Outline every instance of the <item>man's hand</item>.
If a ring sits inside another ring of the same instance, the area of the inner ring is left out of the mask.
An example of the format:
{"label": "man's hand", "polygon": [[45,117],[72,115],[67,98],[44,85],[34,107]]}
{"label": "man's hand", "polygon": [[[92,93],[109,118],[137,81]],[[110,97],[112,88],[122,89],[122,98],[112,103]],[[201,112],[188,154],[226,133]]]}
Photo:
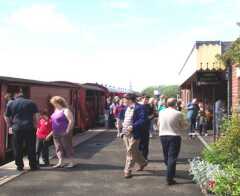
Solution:
{"label": "man's hand", "polygon": [[50,141],[51,137],[51,135],[48,135],[45,139],[45,141]]}
{"label": "man's hand", "polygon": [[116,127],[119,129],[122,129],[123,127],[121,123],[116,123]]}
{"label": "man's hand", "polygon": [[71,130],[67,129],[64,135],[66,136],[71,134]]}
{"label": "man's hand", "polygon": [[45,141],[50,141],[51,138],[53,134],[52,130],[49,134],[48,136],[47,134],[47,138],[46,136]]}
{"label": "man's hand", "polygon": [[133,131],[133,127],[131,126],[130,125],[127,129],[128,132],[132,132]]}

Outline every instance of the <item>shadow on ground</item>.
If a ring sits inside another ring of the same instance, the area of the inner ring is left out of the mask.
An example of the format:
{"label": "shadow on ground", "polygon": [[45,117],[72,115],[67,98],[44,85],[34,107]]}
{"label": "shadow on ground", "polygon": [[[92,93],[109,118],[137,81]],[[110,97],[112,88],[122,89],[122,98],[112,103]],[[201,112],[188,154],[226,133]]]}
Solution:
{"label": "shadow on ground", "polygon": [[86,159],[90,159],[104,148],[111,144],[116,138],[116,132],[112,131],[110,131],[101,134],[93,138],[89,141],[86,141],[82,143],[75,148],[75,151],[78,152],[75,157],[77,158]]}

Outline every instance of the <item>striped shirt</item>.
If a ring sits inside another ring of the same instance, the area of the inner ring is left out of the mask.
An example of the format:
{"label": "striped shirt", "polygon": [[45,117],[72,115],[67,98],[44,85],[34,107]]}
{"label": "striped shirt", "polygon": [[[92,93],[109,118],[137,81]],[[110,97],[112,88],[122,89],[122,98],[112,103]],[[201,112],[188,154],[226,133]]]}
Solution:
{"label": "striped shirt", "polygon": [[122,133],[125,134],[129,134],[128,130],[127,130],[129,126],[132,126],[133,122],[132,122],[135,106],[136,105],[131,105],[133,106],[129,106],[126,111],[125,113],[125,117],[123,122],[123,126]]}

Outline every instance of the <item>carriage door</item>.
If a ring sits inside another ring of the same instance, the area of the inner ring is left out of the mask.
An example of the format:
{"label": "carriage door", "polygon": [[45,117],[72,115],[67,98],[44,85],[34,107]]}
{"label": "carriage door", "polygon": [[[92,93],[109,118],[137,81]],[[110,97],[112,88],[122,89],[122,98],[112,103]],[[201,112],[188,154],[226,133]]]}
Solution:
{"label": "carriage door", "polygon": [[76,126],[78,126],[78,109],[77,111],[78,107],[78,91],[76,90],[71,90],[71,107],[73,114],[75,125]]}

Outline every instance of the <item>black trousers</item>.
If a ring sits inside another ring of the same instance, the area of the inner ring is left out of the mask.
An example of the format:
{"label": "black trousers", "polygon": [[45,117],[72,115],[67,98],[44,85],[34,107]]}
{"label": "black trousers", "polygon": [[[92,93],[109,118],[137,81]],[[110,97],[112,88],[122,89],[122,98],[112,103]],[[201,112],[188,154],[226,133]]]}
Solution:
{"label": "black trousers", "polygon": [[29,165],[31,169],[33,169],[37,167],[36,158],[36,135],[34,129],[30,129],[32,130],[14,130],[13,138],[14,148],[15,154],[14,152],[15,158],[15,165],[16,163],[17,167],[22,168],[24,167],[23,158],[23,151],[24,143],[26,144],[26,148],[29,161]]}
{"label": "black trousers", "polygon": [[149,131],[150,125],[145,127],[144,127],[143,131],[142,131],[140,140],[139,149],[142,153],[143,157],[144,155],[145,160],[148,160],[149,148]]}
{"label": "black trousers", "polygon": [[173,180],[176,174],[176,164],[178,156],[180,151],[181,145],[181,137],[179,136],[161,136],[160,138],[162,145],[164,157],[164,161],[166,166],[167,166],[167,179],[168,181]]}
{"label": "black trousers", "polygon": [[189,134],[190,133],[194,133],[194,131],[196,124],[196,118],[191,118],[190,120],[189,118],[190,124]]}
{"label": "black trousers", "polygon": [[49,142],[47,141],[44,140],[46,139],[41,139],[37,138],[36,152],[37,158],[37,162],[39,165],[39,160],[42,155],[43,160],[45,164],[49,164]]}

